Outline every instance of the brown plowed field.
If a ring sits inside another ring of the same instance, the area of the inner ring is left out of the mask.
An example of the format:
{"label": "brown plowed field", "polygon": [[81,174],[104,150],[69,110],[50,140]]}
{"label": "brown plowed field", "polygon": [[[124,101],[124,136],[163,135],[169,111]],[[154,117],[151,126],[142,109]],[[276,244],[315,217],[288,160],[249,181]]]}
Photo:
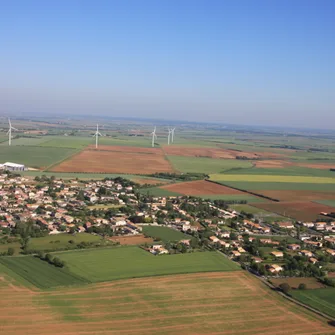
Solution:
{"label": "brown plowed field", "polygon": [[147,243],[152,243],[155,241],[151,238],[145,237],[144,235],[140,234],[141,235],[123,236],[114,236],[109,239],[115,242],[119,242],[122,245],[135,245]]}
{"label": "brown plowed field", "polygon": [[164,152],[168,155],[180,156],[193,157],[204,157],[220,159],[234,159],[238,156],[243,156],[247,157],[251,159],[258,158],[257,154],[250,152],[243,152],[232,150],[220,148],[195,147],[183,146],[164,146],[163,148]]}
{"label": "brown plowed field", "polygon": [[325,200],[331,200],[335,199],[335,191],[333,192],[308,191],[302,190],[258,190],[252,191],[250,191],[255,193],[267,196],[282,201],[302,201]]}
{"label": "brown plowed field", "polygon": [[257,160],[259,161],[255,161],[254,164],[257,168],[283,168],[294,165],[292,163],[282,160]]}
{"label": "brown plowed field", "polygon": [[334,208],[324,205],[312,202],[306,201],[301,202],[287,202],[265,203],[254,203],[253,206],[259,208],[285,216],[293,218],[297,220],[304,221],[312,221],[316,220],[320,217],[319,212],[330,212],[334,210]]}
{"label": "brown plowed field", "polygon": [[[99,150],[87,149],[54,167],[53,167],[51,171],[58,172],[73,172],[96,173],[112,173],[135,174],[151,174],[157,172],[174,172],[172,167],[165,157],[162,151],[158,151],[153,153],[149,151],[143,151],[142,149],[150,149],[148,148],[140,148],[122,147],[123,151],[118,147],[113,147],[113,150],[100,150],[99,146]],[[139,149],[141,151],[134,151]]]}
{"label": "brown plowed field", "polygon": [[225,186],[222,186],[214,183],[203,180],[197,181],[185,182],[163,186],[160,187],[160,188],[185,195],[195,196],[198,195],[207,195],[228,194],[230,195],[235,194],[246,194],[242,192]]}
{"label": "brown plowed field", "polygon": [[[335,164],[331,164],[327,163],[323,164],[320,163],[316,164],[309,164],[307,163],[305,164],[300,163],[295,165],[309,168],[320,169],[330,170],[331,168],[335,168]],[[335,173],[334,171],[334,175],[335,177]]]}
{"label": "brown plowed field", "polygon": [[28,290],[18,291],[12,290],[4,280],[0,282],[1,305],[0,322],[0,333],[6,335],[108,335],[115,334],[154,335],[194,334],[253,335],[257,334],[296,335],[317,335],[334,334],[334,328],[329,326],[326,320],[307,311],[288,301],[266,287],[257,279],[241,271],[229,272],[193,274],[150,278],[132,279],[65,289],[32,292]]}

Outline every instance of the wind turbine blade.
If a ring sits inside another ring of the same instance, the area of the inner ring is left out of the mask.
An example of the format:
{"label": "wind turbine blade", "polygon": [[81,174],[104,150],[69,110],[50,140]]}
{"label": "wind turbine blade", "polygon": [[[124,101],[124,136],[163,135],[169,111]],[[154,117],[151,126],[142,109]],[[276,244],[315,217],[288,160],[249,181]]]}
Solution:
{"label": "wind turbine blade", "polygon": [[96,134],[99,136],[104,136],[99,132]]}
{"label": "wind turbine blade", "polygon": [[19,130],[13,127],[10,128],[13,130],[19,131]]}
{"label": "wind turbine blade", "polygon": [[10,118],[8,118],[9,125],[11,128],[11,123]]}
{"label": "wind turbine blade", "polygon": [[8,130],[6,134],[6,135],[10,135],[9,134],[11,130]]}

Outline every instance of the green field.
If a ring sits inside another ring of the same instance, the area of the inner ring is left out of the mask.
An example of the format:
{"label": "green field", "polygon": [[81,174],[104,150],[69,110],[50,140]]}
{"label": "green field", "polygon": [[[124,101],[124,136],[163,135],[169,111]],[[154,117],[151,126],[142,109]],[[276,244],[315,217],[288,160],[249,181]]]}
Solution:
{"label": "green field", "polygon": [[155,239],[159,239],[165,242],[172,241],[178,241],[184,239],[191,239],[192,237],[181,232],[170,228],[169,227],[157,226],[143,226],[143,230],[142,230],[144,234]]}
{"label": "green field", "polygon": [[[0,263],[15,273],[15,279],[19,281],[23,284],[27,281],[32,284],[40,288],[47,288],[60,286],[75,285],[81,284],[88,283],[88,281],[74,274],[70,273],[67,269],[63,268],[61,269],[49,264],[46,262],[34,257],[30,256],[22,257],[4,257],[0,258]],[[24,278],[21,281],[19,277]]]}
{"label": "green field", "polygon": [[[40,145],[48,139],[45,137],[21,137],[16,139],[15,138],[13,139],[12,140],[11,146],[38,146]],[[8,146],[8,141],[7,141],[0,143],[0,147],[3,146]]]}
{"label": "green field", "polygon": [[49,235],[44,237],[36,238],[31,238],[28,246],[28,250],[48,250],[50,249],[55,250],[64,248],[69,246],[69,241],[72,240],[77,244],[81,242],[99,242],[102,238],[99,236],[86,233],[79,233],[74,235],[69,234],[65,234]]}
{"label": "green field", "polygon": [[239,175],[241,174],[246,175],[259,175],[264,176],[262,175],[275,176],[303,176],[322,177],[326,177],[335,178],[335,173],[329,170],[309,168],[305,167],[291,166],[292,167],[278,168],[254,168],[256,167],[245,169],[240,169],[229,171],[229,174],[234,174]]}
{"label": "green field", "polygon": [[243,190],[248,190],[256,192],[262,190],[296,190],[315,191],[330,192],[334,192],[334,184],[306,183],[284,182],[268,182],[236,181],[217,181],[224,185]]}
{"label": "green field", "polygon": [[48,137],[44,137],[47,139],[40,145],[48,147],[67,148],[80,149],[85,147],[89,145],[90,144],[94,144],[94,139],[91,138],[87,136],[88,137],[65,136],[61,136],[53,137],[55,136],[52,136]]}
{"label": "green field", "polygon": [[278,218],[283,218],[283,217],[271,212],[249,205],[245,204],[239,204],[235,205],[231,205],[229,206],[230,208],[239,212],[243,211],[247,213],[253,214],[253,215],[265,218],[268,216],[268,217],[272,217],[274,216]]}
{"label": "green field", "polygon": [[272,183],[293,183],[316,184],[335,184],[335,178],[327,177],[300,176],[271,175],[256,175],[240,174],[242,175],[234,174],[212,174],[209,179],[220,182],[249,182]]}
{"label": "green field", "polygon": [[140,248],[136,247],[121,247],[119,248],[99,249],[56,253],[60,258],[65,261],[70,271],[75,274],[91,282],[96,282],[127,278],[141,277],[172,274],[215,271],[228,271],[240,269],[237,265],[218,253],[214,252],[199,252],[183,254],[155,256]]}
{"label": "green field", "polygon": [[[70,240],[74,241],[76,245],[81,242],[99,242],[102,237],[86,233],[80,233],[73,235],[63,233],[65,234],[49,235],[42,237],[34,238],[30,238],[28,246],[28,250],[42,250],[40,251],[46,250],[55,251],[59,249],[63,249],[69,246],[73,246],[75,244],[69,244]],[[6,252],[10,248],[14,248],[15,252],[15,256],[19,254],[21,250],[21,244],[18,242],[12,243],[0,244],[0,252]]]}
{"label": "green field", "polygon": [[158,187],[151,187],[147,188],[143,188],[139,189],[139,192],[145,195],[149,194],[150,196],[159,197],[179,196],[181,196],[181,194],[176,192],[174,192]]}
{"label": "green field", "polygon": [[334,212],[335,210],[335,199],[333,200],[321,200],[315,201],[315,202],[326,205],[332,207],[334,207]]}
{"label": "green field", "polygon": [[2,162],[12,162],[26,165],[28,167],[32,167],[36,168],[43,167],[47,167],[60,161],[73,154],[75,151],[74,149],[60,148],[56,148],[36,146],[0,146],[0,156]]}
{"label": "green field", "polygon": [[200,157],[194,157],[172,156],[168,156],[168,160],[171,162],[175,169],[181,172],[186,173],[204,173],[208,174],[225,172],[225,171],[238,168],[241,169],[245,168],[249,168],[253,165],[249,162],[240,160],[226,159],[216,159]]}
{"label": "green field", "polygon": [[256,197],[249,194],[217,194],[213,195],[202,195],[196,196],[204,199],[215,200],[234,201],[247,201],[248,203],[252,203],[263,202],[261,203],[267,202],[267,200],[263,198]]}
{"label": "green field", "polygon": [[293,290],[289,293],[295,298],[305,304],[309,305],[314,308],[331,316],[331,317],[335,318],[335,288],[327,288],[323,289],[303,290]]}
{"label": "green field", "polygon": [[286,235],[279,236],[273,235],[257,235],[251,234],[250,236],[256,237],[260,239],[270,239],[276,241],[280,241],[287,240],[288,243],[299,243],[299,240],[290,236]]}

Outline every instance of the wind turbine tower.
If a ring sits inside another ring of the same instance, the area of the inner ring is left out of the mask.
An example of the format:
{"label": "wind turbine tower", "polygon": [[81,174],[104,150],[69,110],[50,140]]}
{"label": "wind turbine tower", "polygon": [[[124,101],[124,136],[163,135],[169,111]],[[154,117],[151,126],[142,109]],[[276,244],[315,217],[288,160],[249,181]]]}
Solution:
{"label": "wind turbine tower", "polygon": [[99,131],[99,126],[97,123],[97,129],[94,135],[92,136],[96,138],[96,150],[98,147],[98,140],[99,136],[103,136]]}
{"label": "wind turbine tower", "polygon": [[174,128],[170,131],[172,131],[172,135],[171,140],[172,144],[174,141],[174,132],[176,128]]}
{"label": "wind turbine tower", "polygon": [[151,133],[152,137],[152,147],[156,146],[155,145],[155,138],[157,138],[156,131],[156,126],[155,125],[154,131]]}
{"label": "wind turbine tower", "polygon": [[170,145],[172,133],[172,129],[168,128],[168,145]]}
{"label": "wind turbine tower", "polygon": [[13,127],[12,127],[10,119],[8,118],[9,125],[9,129],[7,133],[7,134],[9,137],[9,146],[11,146],[12,134],[12,130],[14,130],[18,131],[18,129],[17,129]]}

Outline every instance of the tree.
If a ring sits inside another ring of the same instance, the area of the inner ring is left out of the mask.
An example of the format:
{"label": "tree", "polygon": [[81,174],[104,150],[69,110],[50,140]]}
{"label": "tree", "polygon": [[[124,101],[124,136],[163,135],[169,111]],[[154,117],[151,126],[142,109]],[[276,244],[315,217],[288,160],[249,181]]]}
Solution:
{"label": "tree", "polygon": [[286,283],[283,283],[279,285],[279,287],[286,295],[291,289],[290,285]]}
{"label": "tree", "polygon": [[298,287],[299,290],[306,290],[307,287],[305,283],[300,283]]}
{"label": "tree", "polygon": [[14,255],[14,251],[15,252],[14,248],[10,247],[9,247],[7,251],[7,255],[10,256]]}

